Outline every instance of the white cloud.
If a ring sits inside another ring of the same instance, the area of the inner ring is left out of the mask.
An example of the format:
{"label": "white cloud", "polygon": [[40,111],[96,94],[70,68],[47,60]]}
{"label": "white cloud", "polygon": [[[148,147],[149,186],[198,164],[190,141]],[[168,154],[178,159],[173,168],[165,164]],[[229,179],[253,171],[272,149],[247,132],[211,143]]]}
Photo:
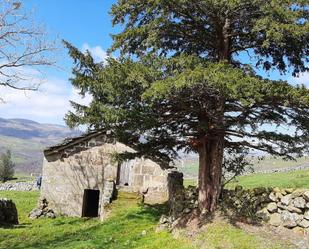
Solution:
{"label": "white cloud", "polygon": [[108,56],[106,52],[99,46],[90,47],[88,43],[84,43],[82,46],[82,51],[85,52],[88,50],[92,56],[94,58],[95,62],[104,62]]}
{"label": "white cloud", "polygon": [[[84,105],[88,105],[92,99],[91,95],[86,95],[84,98],[79,95],[78,90],[72,87],[69,81],[61,78],[53,77],[44,78],[40,71],[30,68],[23,68],[17,69],[20,71],[18,72],[28,76],[26,83],[30,85],[35,85],[40,84],[39,91],[22,91],[11,89],[6,87],[0,86],[0,98],[5,99],[4,103],[0,103],[0,117],[7,118],[25,118],[44,123],[53,123],[64,124],[63,118],[68,111],[73,109],[70,104],[70,100]],[[88,43],[84,43],[82,47],[83,53],[87,50],[90,52],[96,62],[104,62],[108,56],[106,52],[99,46],[90,47]],[[17,84],[21,84],[21,82],[17,82]]]}
{"label": "white cloud", "polygon": [[87,105],[91,102],[91,96],[87,95],[83,98],[79,95],[77,90],[72,87],[70,83],[62,79],[55,78],[47,80],[41,86],[38,91],[19,91],[3,87],[0,87],[1,96],[5,101],[5,103],[0,103],[0,116],[6,118],[25,118],[45,123],[58,123],[62,124],[64,123],[63,119],[66,113],[70,110],[72,110],[69,99],[82,104]]}

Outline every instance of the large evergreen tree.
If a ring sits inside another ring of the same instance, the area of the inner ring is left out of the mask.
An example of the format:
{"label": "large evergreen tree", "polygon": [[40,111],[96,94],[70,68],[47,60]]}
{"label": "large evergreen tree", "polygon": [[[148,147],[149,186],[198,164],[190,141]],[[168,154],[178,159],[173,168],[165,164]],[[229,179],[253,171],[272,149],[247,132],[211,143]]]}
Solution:
{"label": "large evergreen tree", "polygon": [[[199,154],[199,204],[201,211],[215,209],[220,191],[224,151],[231,153],[242,153],[250,148],[289,158],[303,154],[308,147],[309,123],[309,90],[303,86],[291,86],[287,82],[264,79],[256,74],[254,69],[269,71],[275,69],[284,74],[290,70],[294,76],[306,71],[309,52],[309,25],[308,21],[309,11],[308,0],[265,1],[259,0],[178,0],[173,1],[153,0],[120,0],[112,7],[113,23],[125,25],[123,31],[114,37],[114,44],[111,50],[120,50],[122,58],[116,60],[111,58],[104,64],[95,64],[90,54],[82,53],[67,43],[71,55],[75,61],[73,85],[81,90],[81,94],[91,93],[93,100],[89,107],[73,103],[77,112],[67,114],[67,123],[72,126],[85,124],[92,128],[110,128],[119,140],[135,148],[136,153],[127,156],[143,155],[158,161],[165,167],[177,154],[177,150],[194,151]],[[253,66],[242,60],[244,52],[256,58]],[[284,132],[282,127],[289,127],[288,131]]]}

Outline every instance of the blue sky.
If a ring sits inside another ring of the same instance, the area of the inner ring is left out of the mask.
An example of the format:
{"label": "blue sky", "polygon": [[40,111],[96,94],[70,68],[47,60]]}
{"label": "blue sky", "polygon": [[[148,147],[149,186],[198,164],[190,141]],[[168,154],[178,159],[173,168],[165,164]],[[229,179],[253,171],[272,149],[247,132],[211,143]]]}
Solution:
{"label": "blue sky", "polygon": [[[75,46],[81,49],[89,49],[97,59],[104,59],[105,52],[110,46],[112,42],[110,34],[118,31],[111,24],[111,18],[108,13],[114,1],[108,0],[25,0],[22,3],[25,10],[32,11],[36,23],[43,24],[51,39],[58,37],[67,40]],[[39,92],[19,92],[7,90],[1,93],[6,103],[0,105],[0,117],[9,118],[26,118],[45,123],[51,123],[64,124],[63,117],[70,107],[69,99],[85,103],[90,101],[89,97],[80,100],[77,91],[72,88],[68,80],[71,72],[72,62],[68,55],[66,49],[61,49],[56,55],[57,65],[61,69],[55,68],[43,69],[44,79]]]}
{"label": "blue sky", "polygon": [[[33,11],[36,22],[44,24],[51,38],[57,36],[70,42],[75,46],[83,50],[89,49],[97,60],[104,60],[105,52],[112,44],[112,40],[109,34],[116,33],[121,29],[119,27],[113,28],[111,24],[111,18],[108,13],[114,1],[110,0],[24,0],[22,2],[25,9]],[[91,99],[89,95],[84,99],[80,98],[77,91],[73,89],[68,80],[70,76],[72,63],[65,49],[58,52],[58,65],[61,69],[52,68],[44,71],[44,80],[39,92],[17,92],[7,91],[3,93],[6,103],[0,105],[0,117],[9,118],[25,118],[44,123],[49,123],[64,124],[63,118],[66,112],[70,109],[69,100],[72,100],[87,104]],[[309,78],[307,74],[298,79],[293,79],[291,75],[281,76],[275,71],[266,76],[276,79],[280,77],[296,83],[304,83],[309,87]]]}

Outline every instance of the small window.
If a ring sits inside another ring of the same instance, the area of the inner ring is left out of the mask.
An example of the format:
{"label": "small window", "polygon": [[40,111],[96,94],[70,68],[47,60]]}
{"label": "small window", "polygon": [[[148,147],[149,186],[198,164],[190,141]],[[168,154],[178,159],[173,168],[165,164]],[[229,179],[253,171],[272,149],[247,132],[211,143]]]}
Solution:
{"label": "small window", "polygon": [[83,204],[82,217],[98,217],[99,203],[100,190],[85,189],[84,192],[83,200]]}

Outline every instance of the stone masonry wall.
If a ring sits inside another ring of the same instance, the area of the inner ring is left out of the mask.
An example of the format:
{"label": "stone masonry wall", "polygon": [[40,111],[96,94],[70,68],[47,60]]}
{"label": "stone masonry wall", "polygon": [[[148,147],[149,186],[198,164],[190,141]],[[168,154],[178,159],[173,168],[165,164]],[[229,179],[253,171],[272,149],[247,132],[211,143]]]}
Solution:
{"label": "stone masonry wall", "polygon": [[106,139],[102,136],[85,141],[79,143],[56,154],[51,155],[44,157],[42,179],[41,198],[46,198],[51,208],[58,213],[70,216],[82,216],[82,211],[84,190],[89,189],[100,190],[100,199],[104,197],[102,196],[104,181],[106,179],[116,179],[117,175],[117,165],[113,164],[109,155],[115,151],[116,143],[107,143]]}
{"label": "stone masonry wall", "polygon": [[[294,189],[264,188],[262,187],[248,190],[244,190],[242,187],[238,186],[233,190],[223,189],[219,207],[224,211],[230,210],[237,216],[246,218],[252,222],[265,223],[278,227],[281,226],[297,232],[309,233],[309,189]],[[178,218],[190,212],[194,209],[198,207],[198,189],[192,185],[185,189],[180,183],[183,181],[179,178],[179,173],[169,175],[169,186],[170,222],[172,222]],[[165,223],[168,219],[163,219]]]}
{"label": "stone masonry wall", "polygon": [[[73,216],[81,216],[82,212],[84,189],[91,189],[100,190],[100,207],[104,208],[104,183],[107,181],[117,182],[117,178],[118,164],[112,160],[112,155],[116,152],[133,151],[129,147],[114,141],[109,141],[102,135],[79,143],[51,155],[46,155],[43,164],[41,198],[45,198],[49,201],[49,206],[58,213]],[[131,179],[132,178],[131,186],[134,191],[141,192],[146,191],[148,193],[164,193],[167,199],[166,177],[164,180],[164,172],[159,165],[149,160],[141,159],[136,159],[133,166]],[[103,215],[103,210],[99,210],[99,214]]]}
{"label": "stone masonry wall", "polygon": [[309,190],[294,189],[288,188],[284,189],[274,188],[257,188],[250,190],[244,190],[240,187],[236,187],[235,190],[224,190],[223,195],[223,201],[228,207],[232,207],[237,213],[250,218],[255,218],[276,227],[280,226],[299,231],[305,231],[309,232]]}

